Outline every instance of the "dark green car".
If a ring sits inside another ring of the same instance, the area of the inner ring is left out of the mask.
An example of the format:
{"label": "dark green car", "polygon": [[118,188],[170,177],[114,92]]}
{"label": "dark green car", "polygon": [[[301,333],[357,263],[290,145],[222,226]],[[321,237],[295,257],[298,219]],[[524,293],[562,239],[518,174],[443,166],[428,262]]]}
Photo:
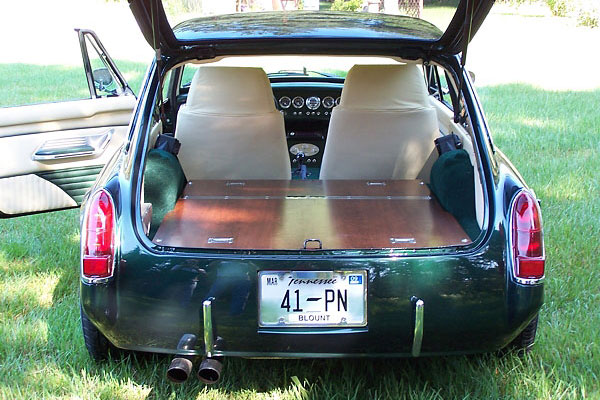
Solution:
{"label": "dark green car", "polygon": [[[430,15],[427,4],[414,10],[366,5],[363,11],[318,11],[298,8],[296,2],[247,1],[205,6],[207,15],[172,26],[159,0],[130,0],[131,10],[156,56],[149,68],[128,128],[114,116],[123,115],[134,96],[92,31],[79,31],[95,111],[69,140],[51,137],[52,128],[40,128],[33,158],[40,166],[1,177],[0,185],[52,185],[53,201],[28,207],[0,202],[0,212],[6,217],[74,206],[82,201],[81,256],[81,316],[86,346],[94,359],[104,359],[111,348],[175,355],[166,375],[175,382],[185,381],[197,361],[199,378],[209,384],[219,380],[223,357],[412,357],[497,351],[510,345],[524,352],[533,345],[543,293],[545,254],[540,210],[536,196],[493,142],[465,64],[468,44],[492,6],[494,0],[461,0],[446,20],[435,20],[445,31],[426,21]],[[93,46],[104,65],[93,70],[87,53]],[[407,10],[422,18],[398,15]]]}

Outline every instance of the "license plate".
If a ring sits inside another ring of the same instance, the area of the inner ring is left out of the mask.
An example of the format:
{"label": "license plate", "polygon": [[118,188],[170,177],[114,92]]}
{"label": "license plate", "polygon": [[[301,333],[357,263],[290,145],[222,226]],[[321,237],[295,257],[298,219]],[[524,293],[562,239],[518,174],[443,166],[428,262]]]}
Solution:
{"label": "license plate", "polygon": [[367,275],[365,270],[352,271],[262,271],[258,272],[259,316],[259,326],[264,327],[352,327],[363,326],[367,325],[366,314]]}

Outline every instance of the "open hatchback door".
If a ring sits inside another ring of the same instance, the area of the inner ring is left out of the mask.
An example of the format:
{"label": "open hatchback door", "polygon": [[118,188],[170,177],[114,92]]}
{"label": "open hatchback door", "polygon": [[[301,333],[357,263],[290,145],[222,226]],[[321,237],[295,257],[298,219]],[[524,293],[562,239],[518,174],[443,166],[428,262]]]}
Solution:
{"label": "open hatchback door", "polygon": [[136,99],[132,91],[94,32],[89,30],[77,29],[90,97],[86,99],[4,108],[0,108],[0,157],[2,164],[0,171],[0,218],[5,218],[78,206],[105,164],[122,145],[127,135],[127,128]]}
{"label": "open hatchback door", "polygon": [[[256,40],[270,39],[283,42],[293,50],[294,46],[289,39],[293,39],[306,51],[313,48],[316,53],[320,52],[318,43],[311,43],[311,47],[307,48],[305,39],[322,36],[321,46],[329,51],[337,45],[341,46],[350,40],[364,39],[361,30],[356,28],[355,22],[369,18],[369,13],[354,13],[355,18],[344,15],[341,22],[349,30],[343,33],[327,30],[327,22],[322,26],[308,25],[301,30],[297,29],[308,12],[314,15],[315,11],[287,11],[274,14],[262,13],[261,17],[253,19],[251,27],[246,27],[232,14],[212,15],[194,20],[193,29],[189,29],[191,21],[172,26],[160,0],[129,0],[131,9],[145,38],[152,47],[165,55],[172,55],[190,50],[195,51],[202,49],[208,57],[224,54],[246,53],[256,45]],[[489,12],[495,0],[459,0],[452,18],[443,32],[424,19],[412,18],[412,24],[397,24],[398,18],[409,18],[404,16],[392,15],[381,27],[379,37],[387,43],[386,47],[413,42],[427,54],[436,53],[452,55],[463,52]],[[336,14],[342,18],[342,13],[319,10],[320,14]],[[296,28],[286,30],[286,26]],[[272,30],[273,26],[277,26],[278,30]],[[207,20],[204,25],[202,19]]]}

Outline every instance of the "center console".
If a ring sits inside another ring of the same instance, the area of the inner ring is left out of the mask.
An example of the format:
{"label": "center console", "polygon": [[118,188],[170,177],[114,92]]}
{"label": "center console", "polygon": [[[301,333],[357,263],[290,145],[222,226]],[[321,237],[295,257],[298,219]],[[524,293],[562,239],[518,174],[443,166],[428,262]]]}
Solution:
{"label": "center console", "polygon": [[[308,169],[310,179],[318,179],[318,173],[321,165],[331,113],[339,103],[343,84],[328,82],[274,82],[272,85],[277,107],[284,116],[287,142],[289,151],[290,163],[292,170],[297,169],[301,160]],[[299,158],[299,153],[304,156]]]}

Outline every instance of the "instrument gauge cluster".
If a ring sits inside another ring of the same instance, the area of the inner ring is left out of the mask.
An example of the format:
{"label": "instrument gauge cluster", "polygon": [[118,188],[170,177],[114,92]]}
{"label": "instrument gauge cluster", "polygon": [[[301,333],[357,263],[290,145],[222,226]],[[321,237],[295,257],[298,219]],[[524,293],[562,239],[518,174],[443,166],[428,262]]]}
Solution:
{"label": "instrument gauge cluster", "polygon": [[[325,117],[329,116],[333,108],[339,105],[340,97],[336,97],[329,95],[322,97],[316,95],[300,96],[284,95],[276,98],[276,104],[281,111],[286,115],[321,115]],[[308,108],[309,112],[301,111]]]}

